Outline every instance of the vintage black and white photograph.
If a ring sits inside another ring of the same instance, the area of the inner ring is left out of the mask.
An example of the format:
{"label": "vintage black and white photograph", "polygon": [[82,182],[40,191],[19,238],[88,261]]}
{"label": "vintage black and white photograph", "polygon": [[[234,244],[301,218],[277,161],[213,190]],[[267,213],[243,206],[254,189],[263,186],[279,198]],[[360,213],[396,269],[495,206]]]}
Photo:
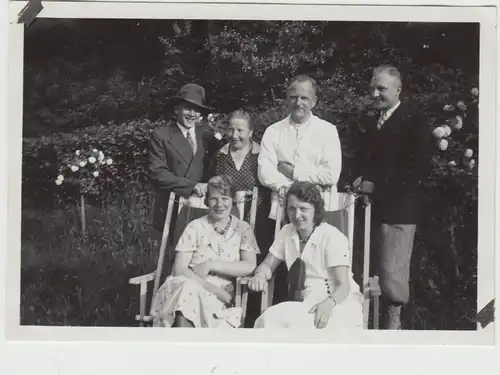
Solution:
{"label": "vintage black and white photograph", "polygon": [[369,330],[392,331],[474,331],[478,329],[478,252],[479,153],[480,103],[481,99],[480,22],[340,21],[312,20],[144,19],[38,18],[24,30],[23,56],[21,223],[19,321],[21,326],[134,327],[144,330],[183,328],[309,329],[326,331],[333,337]]}

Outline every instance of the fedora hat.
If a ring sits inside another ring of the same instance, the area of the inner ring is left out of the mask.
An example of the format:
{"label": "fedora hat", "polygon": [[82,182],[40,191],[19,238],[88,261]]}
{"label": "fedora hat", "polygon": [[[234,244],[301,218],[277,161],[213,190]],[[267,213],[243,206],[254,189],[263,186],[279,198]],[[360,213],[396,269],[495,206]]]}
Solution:
{"label": "fedora hat", "polygon": [[183,86],[175,96],[170,99],[171,104],[174,105],[180,101],[184,101],[194,105],[203,111],[209,111],[213,109],[205,105],[205,90],[203,87],[193,83],[188,83]]}

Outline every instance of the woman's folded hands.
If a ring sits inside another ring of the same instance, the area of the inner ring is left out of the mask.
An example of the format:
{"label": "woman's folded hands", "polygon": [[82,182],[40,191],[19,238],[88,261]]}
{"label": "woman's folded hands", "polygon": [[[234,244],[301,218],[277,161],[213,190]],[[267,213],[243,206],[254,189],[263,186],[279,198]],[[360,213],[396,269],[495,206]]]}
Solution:
{"label": "woman's folded hands", "polygon": [[210,261],[206,261],[196,265],[190,265],[191,271],[198,277],[197,279],[201,282],[203,287],[208,291],[217,296],[217,298],[223,302],[223,303],[228,304],[232,301],[234,292],[232,294],[230,288],[225,289],[217,286],[205,280],[212,270]]}

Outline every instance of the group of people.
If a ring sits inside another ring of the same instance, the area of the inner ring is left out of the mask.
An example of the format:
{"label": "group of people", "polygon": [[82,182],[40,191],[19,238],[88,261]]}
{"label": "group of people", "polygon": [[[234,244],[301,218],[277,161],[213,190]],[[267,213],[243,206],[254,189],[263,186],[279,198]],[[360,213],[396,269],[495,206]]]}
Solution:
{"label": "group of people", "polygon": [[[337,207],[333,207],[342,166],[342,150],[336,126],[314,115],[318,88],[315,79],[301,74],[291,80],[285,96],[290,115],[266,128],[260,144],[252,139],[254,128],[250,114],[240,109],[229,114],[226,132],[228,143],[224,144],[209,126],[201,124],[199,118],[212,110],[205,103],[205,89],[193,83],[186,84],[171,101],[176,120],[152,132],[149,153],[149,176],[156,189],[153,226],[161,237],[164,225],[171,192],[187,198],[194,195],[204,198],[207,209],[194,212],[193,221],[184,222],[180,216],[174,221],[178,236],[172,236],[170,251],[175,254],[171,270],[155,296],[152,308],[155,327],[240,327],[241,310],[235,306],[235,281],[237,277],[249,277],[248,286],[251,291],[262,291],[273,275],[286,287],[281,299],[256,317],[251,326],[258,328],[327,328],[333,331],[363,329],[362,311],[363,297],[351,271],[348,240],[340,225]],[[395,67],[383,65],[374,69],[370,87],[374,107],[380,111],[380,116],[364,127],[366,140],[358,152],[353,188],[359,193],[369,195],[374,207],[373,229],[380,282],[383,294],[383,324],[385,329],[401,329],[401,308],[409,299],[409,269],[421,193],[419,181],[425,179],[430,170],[433,142],[424,117],[400,99],[402,88],[401,75]],[[252,190],[256,185],[259,189],[255,232],[247,222],[248,217],[239,217],[236,205],[236,192]],[[274,239],[275,220],[280,204],[285,214],[285,224]],[[277,272],[279,265],[286,265],[286,274]]]}

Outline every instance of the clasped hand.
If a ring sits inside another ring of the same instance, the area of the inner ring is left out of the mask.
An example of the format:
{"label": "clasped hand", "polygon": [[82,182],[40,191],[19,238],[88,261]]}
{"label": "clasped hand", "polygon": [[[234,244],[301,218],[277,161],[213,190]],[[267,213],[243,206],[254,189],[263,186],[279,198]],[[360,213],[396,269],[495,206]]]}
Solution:
{"label": "clasped hand", "polygon": [[257,274],[249,279],[248,284],[248,288],[252,291],[258,292],[262,292],[266,287],[268,282],[263,274],[259,273],[257,273]]}
{"label": "clasped hand", "polygon": [[210,261],[206,261],[199,264],[190,266],[191,270],[201,278],[204,279],[207,277],[212,270]]}
{"label": "clasped hand", "polygon": [[375,188],[375,184],[371,181],[363,180],[362,177],[358,177],[353,183],[352,186],[355,192],[363,194],[372,194]]}
{"label": "clasped hand", "polygon": [[208,187],[207,183],[197,183],[194,188],[193,190],[194,194],[195,194],[200,197],[204,197],[207,193]]}

